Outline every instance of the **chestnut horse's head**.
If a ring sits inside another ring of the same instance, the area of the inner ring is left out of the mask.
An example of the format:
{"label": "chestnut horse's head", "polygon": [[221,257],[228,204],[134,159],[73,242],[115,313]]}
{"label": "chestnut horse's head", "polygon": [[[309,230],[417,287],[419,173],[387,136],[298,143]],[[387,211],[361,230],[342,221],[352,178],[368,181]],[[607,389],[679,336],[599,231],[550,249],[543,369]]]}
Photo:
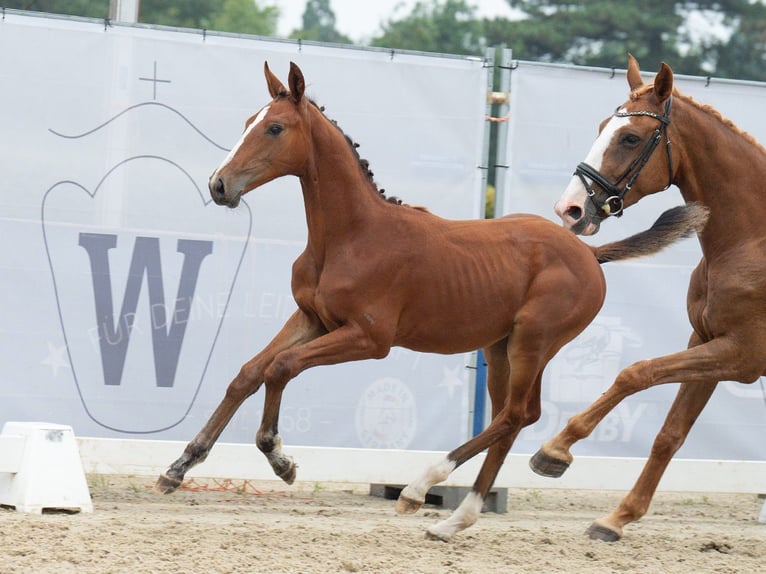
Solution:
{"label": "chestnut horse's head", "polygon": [[291,62],[288,81],[289,92],[270,70],[267,63],[263,65],[268,88],[272,101],[247,120],[243,134],[227,156],[209,179],[209,188],[212,199],[217,204],[236,208],[242,195],[267,182],[284,175],[300,175],[305,166],[309,138],[307,117],[308,111],[307,100],[304,96],[305,84],[303,75],[298,66]]}
{"label": "chestnut horse's head", "polygon": [[647,85],[643,83],[637,61],[630,54],[627,77],[631,92],[629,100],[601,123],[598,136],[584,161],[577,166],[574,176],[555,206],[555,211],[562,219],[564,226],[579,234],[590,235],[597,233],[602,221],[610,215],[620,216],[624,209],[637,202],[644,196],[666,189],[673,182],[673,158],[667,129],[670,122],[673,87],[673,74],[671,68],[663,63],[652,84]]}

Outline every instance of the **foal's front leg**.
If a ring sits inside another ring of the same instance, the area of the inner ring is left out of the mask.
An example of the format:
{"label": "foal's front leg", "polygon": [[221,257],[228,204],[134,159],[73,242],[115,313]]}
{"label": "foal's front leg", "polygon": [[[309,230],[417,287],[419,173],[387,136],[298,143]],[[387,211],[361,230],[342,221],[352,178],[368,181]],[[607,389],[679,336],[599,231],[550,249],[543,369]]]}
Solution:
{"label": "foal's front leg", "polygon": [[264,381],[264,373],[277,354],[296,345],[315,339],[326,332],[318,321],[301,310],[297,310],[288,320],[271,342],[255,357],[243,365],[240,371],[228,387],[224,398],[203,428],[186,447],[182,455],[159,477],[155,486],[155,491],[166,494],[173,492],[180,486],[187,471],[194,466],[204,461],[212,447],[240,405],[250,396],[256,392]]}
{"label": "foal's front leg", "polygon": [[313,366],[326,365],[371,358],[380,358],[386,355],[391,346],[379,346],[356,324],[350,323],[301,345],[284,350],[275,356],[264,375],[266,391],[262,421],[256,436],[256,444],[265,455],[276,475],[289,484],[293,482],[296,476],[296,465],[291,457],[283,453],[281,439],[278,432],[278,423],[282,394],[287,383],[301,372]]}

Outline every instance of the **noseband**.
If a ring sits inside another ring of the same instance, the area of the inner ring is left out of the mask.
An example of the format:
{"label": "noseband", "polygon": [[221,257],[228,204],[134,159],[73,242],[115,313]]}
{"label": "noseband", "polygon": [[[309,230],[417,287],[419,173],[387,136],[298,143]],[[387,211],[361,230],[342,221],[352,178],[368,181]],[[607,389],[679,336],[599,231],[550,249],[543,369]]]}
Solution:
{"label": "noseband", "polygon": [[[650,140],[645,145],[641,152],[622,175],[616,181],[611,182],[589,164],[582,162],[577,166],[575,173],[580,179],[584,186],[589,197],[596,207],[597,212],[603,212],[605,217],[611,215],[618,217],[622,215],[624,204],[624,197],[632,187],[636,179],[658,145],[663,134],[665,132],[669,171],[669,177],[666,189],[672,184],[673,170],[671,147],[671,143],[666,129],[670,122],[670,113],[672,100],[672,96],[667,100],[663,116],[649,111],[620,112],[616,110],[614,116],[618,117],[639,116],[647,116],[657,119],[660,123]],[[595,190],[591,187],[594,181],[608,193],[608,198],[601,203],[595,196]],[[625,185],[621,190],[618,186],[625,180]],[[590,179],[591,183],[586,182],[586,178]]]}

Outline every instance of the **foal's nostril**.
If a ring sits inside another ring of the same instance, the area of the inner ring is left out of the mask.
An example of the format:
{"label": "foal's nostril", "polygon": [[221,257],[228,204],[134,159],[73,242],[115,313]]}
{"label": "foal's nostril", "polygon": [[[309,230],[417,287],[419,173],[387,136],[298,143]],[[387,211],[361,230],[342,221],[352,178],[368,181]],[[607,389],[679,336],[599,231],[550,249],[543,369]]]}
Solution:
{"label": "foal's nostril", "polygon": [[223,198],[225,194],[225,190],[223,180],[219,177],[212,183],[211,187],[211,191],[214,197],[219,198]]}
{"label": "foal's nostril", "polygon": [[567,208],[565,212],[565,215],[572,219],[572,220],[576,222],[580,220],[583,216],[582,209],[576,205],[572,205]]}

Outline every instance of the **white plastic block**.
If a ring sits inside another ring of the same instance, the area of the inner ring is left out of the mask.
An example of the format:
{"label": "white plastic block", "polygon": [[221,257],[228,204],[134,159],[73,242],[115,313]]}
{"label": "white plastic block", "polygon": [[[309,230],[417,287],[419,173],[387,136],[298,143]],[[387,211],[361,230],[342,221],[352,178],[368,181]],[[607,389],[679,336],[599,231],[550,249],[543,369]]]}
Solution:
{"label": "white plastic block", "polygon": [[19,470],[23,456],[24,448],[26,441],[26,437],[20,435],[0,434],[0,473],[15,473]]}
{"label": "white plastic block", "polygon": [[[78,510],[84,512],[93,512],[93,506],[73,430],[70,426],[39,422],[6,422],[0,434],[0,457],[5,454],[9,455],[2,467],[10,471],[0,473],[0,505],[13,506],[19,512],[41,513],[45,509]],[[18,451],[19,444],[23,444],[21,455],[19,460]]]}

